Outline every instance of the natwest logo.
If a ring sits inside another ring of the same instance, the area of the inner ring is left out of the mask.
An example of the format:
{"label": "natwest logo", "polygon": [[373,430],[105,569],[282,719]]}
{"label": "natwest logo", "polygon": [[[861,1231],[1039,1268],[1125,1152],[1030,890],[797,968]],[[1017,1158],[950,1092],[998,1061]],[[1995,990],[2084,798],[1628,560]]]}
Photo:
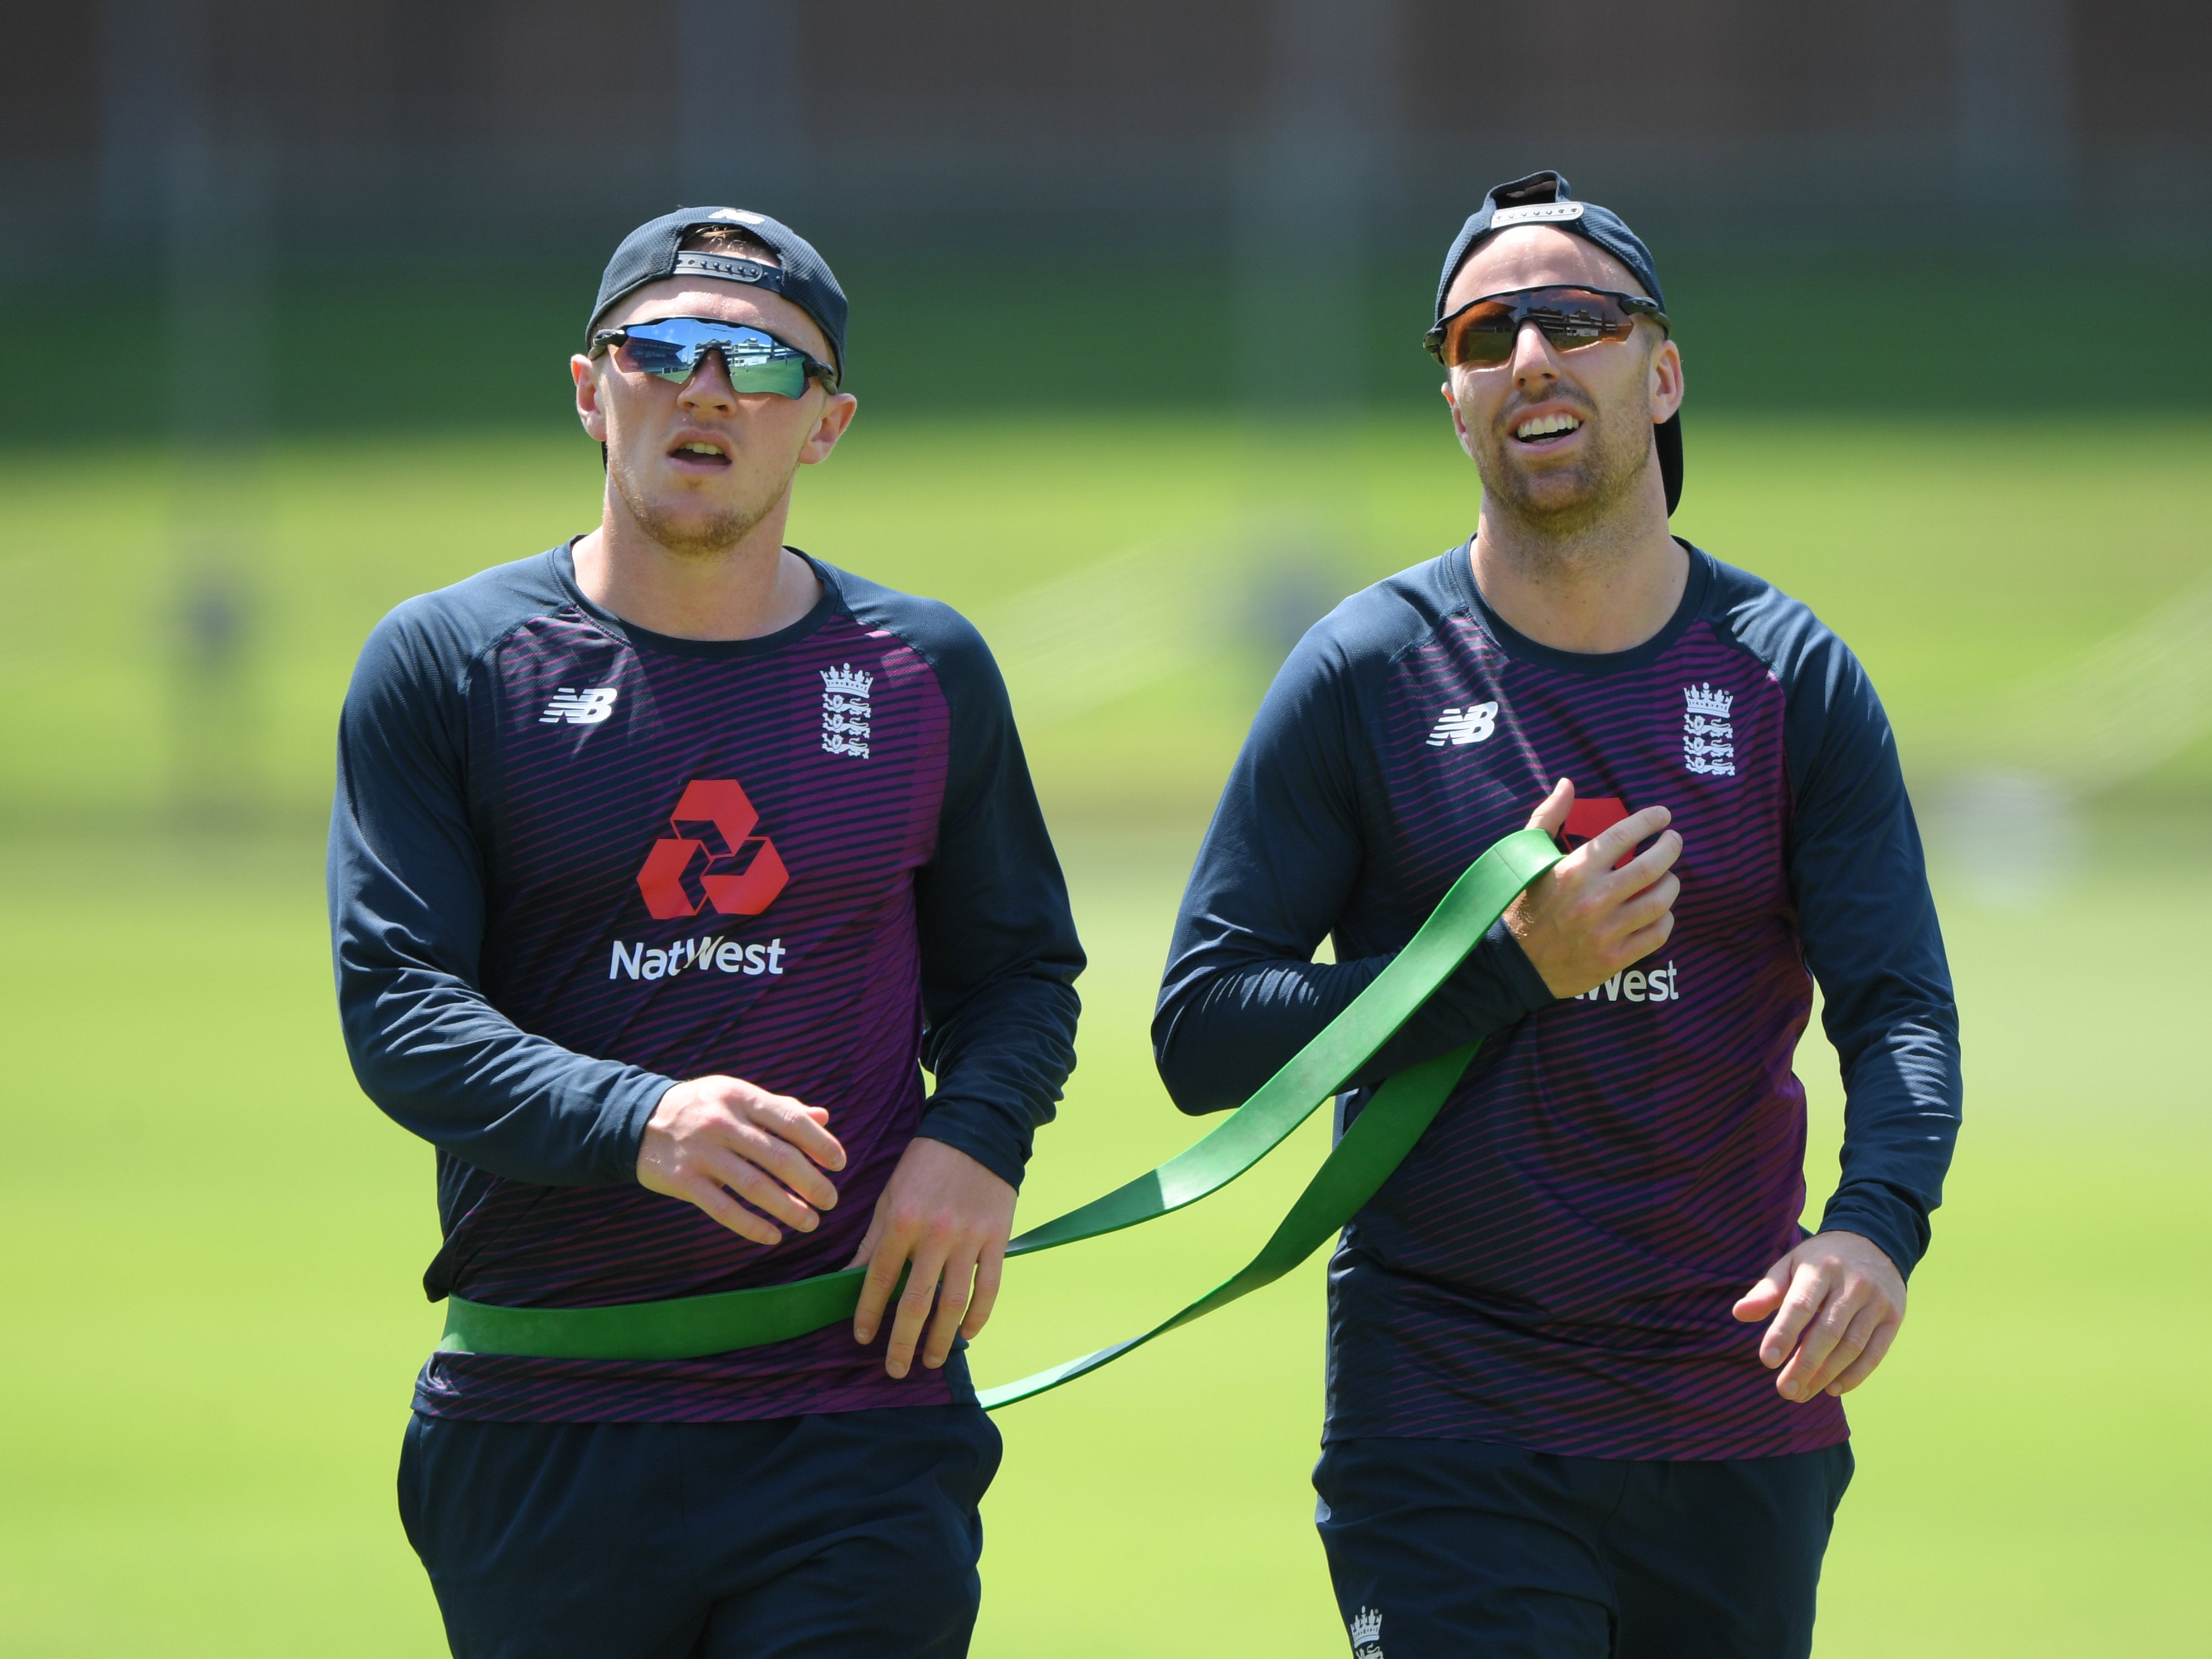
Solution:
{"label": "natwest logo", "polygon": [[655,841],[635,880],[651,915],[660,921],[695,916],[704,904],[726,915],[757,915],[766,909],[787,885],[789,874],[772,841],[753,834],[760,817],[738,781],[726,779],[690,781],[670,817],[672,836]]}
{"label": "natwest logo", "polygon": [[[1601,797],[1598,798],[1577,798],[1571,804],[1561,833],[1571,852],[1630,816],[1625,803],[1620,798]],[[1620,868],[1636,855],[1636,848],[1631,847],[1616,861],[1614,868]]]}
{"label": "natwest logo", "polygon": [[1617,1002],[1624,1000],[1631,1003],[1661,1003],[1681,999],[1676,965],[1670,958],[1663,968],[1619,971],[1609,979],[1571,1000],[1592,1002]]}

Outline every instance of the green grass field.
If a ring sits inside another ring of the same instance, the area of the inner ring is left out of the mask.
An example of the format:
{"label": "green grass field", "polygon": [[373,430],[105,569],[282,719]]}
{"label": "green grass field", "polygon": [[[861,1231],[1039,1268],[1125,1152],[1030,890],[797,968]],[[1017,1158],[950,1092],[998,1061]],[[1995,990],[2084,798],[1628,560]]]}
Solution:
{"label": "green grass field", "polygon": [[[314,838],[333,711],[360,636],[388,603],[588,524],[598,472],[581,445],[515,437],[279,447],[240,542],[259,620],[236,738],[257,828],[222,836],[175,824],[165,487],[88,450],[0,461],[0,593],[18,617],[0,727],[0,1041],[7,1055],[0,1241],[9,1358],[0,1387],[0,1650],[12,1656],[428,1656],[442,1650],[428,1593],[397,1528],[390,1488],[411,1376],[437,1327],[416,1279],[435,1241],[429,1158],[353,1090],[331,1007]],[[2212,1447],[2195,1385],[2212,1358],[2201,1228],[2212,1125],[2198,1054],[2212,893],[2201,742],[2092,817],[2096,861],[2039,898],[1996,908],[1972,899],[1960,848],[1938,868],[1968,1040],[1969,1125],[1896,1355],[1853,1403],[1860,1470],[1829,1561],[1820,1652],[1920,1656],[2188,1653],[2204,1640]],[[1694,430],[1683,532],[1808,598],[1861,648],[1894,710],[1909,759],[1916,728],[2085,647],[2201,577],[2212,502],[2200,426],[2115,438],[2035,425],[1909,428],[1713,421]],[[981,1656],[1121,1656],[1166,1649],[1268,1656],[1342,1653],[1309,1518],[1321,1378],[1318,1272],[1303,1273],[1077,1386],[1005,1413],[1006,1468],[990,1500]],[[1218,605],[1272,556],[1352,586],[1462,534],[1473,505],[1465,465],[1429,425],[1311,434],[1279,448],[1196,420],[866,426],[809,486],[793,539],[834,562],[951,599],[987,620],[1023,592],[1167,533],[1189,538],[1189,580]],[[1043,1133],[1024,1212],[1040,1218],[1147,1165],[1194,1137],[1152,1078],[1144,1028],[1176,892],[1207,803],[1269,667],[1264,631],[1229,617],[1222,643],[1107,702],[1027,730],[1091,953],[1080,1066],[1060,1122]],[[1316,1124],[1254,1178],[1185,1216],[1018,1268],[975,1364],[993,1382],[1138,1329],[1241,1261],[1319,1150]],[[1801,1060],[1815,1102],[1814,1200],[1832,1181],[1838,1104],[1832,1055],[1814,1038]],[[1017,700],[1042,708],[1090,665],[1079,653],[1015,674]]]}

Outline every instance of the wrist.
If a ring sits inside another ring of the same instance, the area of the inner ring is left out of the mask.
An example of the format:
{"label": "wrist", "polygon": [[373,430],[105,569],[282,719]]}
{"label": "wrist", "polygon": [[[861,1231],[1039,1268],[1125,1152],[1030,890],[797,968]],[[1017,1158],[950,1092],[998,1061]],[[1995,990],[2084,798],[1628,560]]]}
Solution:
{"label": "wrist", "polygon": [[1027,1145],[1009,1145],[1012,1139],[995,1123],[978,1124],[969,1121],[965,1114],[927,1109],[915,1138],[933,1141],[965,1156],[1018,1193],[1022,1184],[1029,1148]]}
{"label": "wrist", "polygon": [[1560,999],[1528,953],[1523,939],[1502,918],[1487,931],[1468,961],[1479,962],[1515,1012],[1516,1018],[1523,1018]]}
{"label": "wrist", "polygon": [[646,1074],[642,1086],[620,1106],[620,1115],[614,1127],[611,1175],[644,1185],[645,1164],[655,1122],[661,1120],[662,1111],[685,1085],[678,1080]]}
{"label": "wrist", "polygon": [[1909,1279],[1926,1249],[1930,1237],[1927,1213],[1916,1200],[1886,1183],[1864,1183],[1838,1192],[1826,1205],[1817,1229],[1820,1234],[1846,1232],[1866,1241],[1884,1254],[1901,1278]]}

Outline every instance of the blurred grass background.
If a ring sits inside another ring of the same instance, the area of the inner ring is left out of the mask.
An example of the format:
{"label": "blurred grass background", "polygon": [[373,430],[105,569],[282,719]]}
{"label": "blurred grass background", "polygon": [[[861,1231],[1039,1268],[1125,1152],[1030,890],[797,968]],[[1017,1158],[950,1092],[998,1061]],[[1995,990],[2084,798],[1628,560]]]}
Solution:
{"label": "blurred grass background", "polygon": [[[331,1009],[317,845],[336,706],[361,638],[391,603],[586,528],[597,517],[597,455],[559,424],[559,378],[541,359],[545,421],[496,430],[426,410],[409,433],[305,407],[261,447],[190,462],[57,423],[0,448],[0,599],[16,623],[0,679],[0,1033],[8,1066],[0,1229],[12,1363],[0,1376],[0,1646],[21,1655],[427,1655],[441,1650],[430,1595],[395,1522],[390,1489],[410,1378],[438,1324],[415,1287],[435,1239],[429,1152],[383,1121],[351,1085]],[[2212,1144],[2202,1063],[2212,748],[2201,736],[2081,811],[2078,853],[1991,885],[2005,826],[1938,831],[1936,866],[1967,1034],[1968,1120],[1952,1189],[1896,1355],[1853,1403],[1860,1470],[1828,1562],[1820,1652],[1960,1656],[2195,1651],[2209,1617],[2212,1452],[2195,1385],[2212,1355],[2199,1220]],[[892,381],[830,464],[803,478],[792,539],[831,562],[960,605],[999,639],[1091,957],[1079,1069],[1024,1196],[1030,1218],[1091,1195],[1194,1139],[1152,1079],[1144,1030],[1180,882],[1243,725],[1295,629],[1338,595],[1463,537],[1476,503],[1473,473],[1414,386],[1393,417],[1269,419],[1265,410],[1024,407],[1020,398],[928,400]],[[1869,662],[1905,751],[2185,594],[2207,571],[2212,425],[2185,404],[2118,425],[2034,403],[1868,407],[1814,392],[1694,405],[1681,532],[1812,602]],[[1082,1384],[1003,1414],[1009,1458],[990,1500],[981,1656],[1340,1652],[1310,1516],[1321,1381],[1317,1265]],[[993,1382],[1136,1330],[1240,1262],[1321,1150],[1317,1123],[1258,1176],[1169,1223],[1020,1267],[975,1361]],[[237,648],[214,665],[193,656],[173,568],[178,504],[214,490],[228,501]],[[1832,1056],[1815,1035],[1800,1058],[1814,1097],[1813,1208],[1832,1184],[1839,1114]],[[1079,602],[1096,624],[1041,650],[1014,625]],[[1802,374],[1862,373],[1834,336]],[[1140,661],[1115,653],[1117,628],[1158,642]]]}
{"label": "blurred grass background", "polygon": [[[353,1089],[331,1010],[319,870],[335,710],[360,640],[391,604],[590,526],[601,477],[569,415],[564,361],[614,239],[682,199],[786,216],[831,258],[853,297],[857,427],[801,492],[793,538],[821,557],[963,607],[999,647],[1091,953],[1079,1069],[1024,1200],[1030,1218],[1094,1194],[1194,1139],[1152,1079],[1145,1026],[1180,882],[1249,714],[1295,635],[1340,595],[1462,538],[1477,500],[1418,347],[1439,248],[1487,183],[1555,165],[1650,239],[1687,359],[1689,484],[1677,529],[1809,600],[1863,655],[1889,703],[1930,843],[1969,1043],[1967,1131],[1902,1345],[1853,1407],[1861,1469],[1828,1563],[1820,1653],[1954,1656],[2204,1651],[2212,1447],[2194,1386],[2212,1350],[2201,1224],[2212,1133],[2200,1058],[2212,897],[2212,104],[2196,94],[2212,21],[2175,0],[1874,0],[1849,9],[1588,0],[1566,52],[1550,11],[1448,0],[1127,0],[1060,9],[999,0],[639,0],[616,30],[585,0],[438,8],[417,0],[52,0],[14,9],[16,74],[0,125],[0,1656],[431,1656],[443,1644],[391,1497],[410,1380],[439,1322],[415,1287],[435,1237],[431,1160]],[[1318,1267],[1003,1419],[1010,1456],[989,1502],[983,1656],[1342,1653],[1310,1522],[1322,1333]],[[1317,1124],[1269,1169],[1168,1223],[1021,1267],[975,1361],[992,1382],[1139,1329],[1240,1262],[1320,1150]],[[1808,1040],[1813,1205],[1834,1180],[1834,1060]]]}

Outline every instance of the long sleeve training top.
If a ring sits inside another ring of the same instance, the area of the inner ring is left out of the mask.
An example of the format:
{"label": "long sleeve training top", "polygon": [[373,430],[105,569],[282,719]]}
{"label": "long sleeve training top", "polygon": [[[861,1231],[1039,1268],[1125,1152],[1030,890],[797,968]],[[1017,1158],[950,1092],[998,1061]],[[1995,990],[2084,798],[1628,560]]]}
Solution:
{"label": "long sleeve training top", "polygon": [[[1271,689],[1215,814],[1182,907],[1153,1030],[1162,1077],[1186,1111],[1214,1111],[1243,1099],[1374,978],[1472,860],[1526,819],[1559,777],[1576,782],[1571,845],[1648,805],[1667,805],[1683,842],[1674,933],[1655,956],[1579,998],[1554,1000],[1507,931],[1496,927],[1360,1083],[1477,1040],[1485,1047],[1427,1135],[1347,1231],[1331,1268],[1328,1435],[1484,1439],[1601,1458],[1738,1458],[1820,1449],[1847,1434],[1840,1401],[1784,1402],[1729,1305],[1803,1235],[1805,1104],[1791,1062],[1819,982],[1848,1096],[1841,1177],[1821,1224],[1866,1235],[1908,1273],[1923,1253],[1955,1137],[1961,1095],[1956,1016],[1937,922],[1887,720],[1859,663],[1802,605],[1696,549],[1680,608],[1652,641],[1616,655],[1564,653],[1519,635],[1485,604],[1465,544],[1351,598],[1304,638]],[[1336,961],[1311,960],[1329,937]]]}
{"label": "long sleeve training top", "polygon": [[[840,1270],[854,1254],[890,1170],[917,1134],[957,1146],[1014,1184],[1071,1069],[1081,951],[1001,681],[981,637],[951,611],[811,562],[822,597],[801,621],[767,638],[718,643],[667,638],[621,622],[583,599],[566,545],[407,603],[383,621],[365,647],[342,714],[328,878],[339,1001],[347,1045],[363,1091],[396,1121],[436,1147],[443,1246],[424,1279],[428,1293],[515,1306],[580,1306],[709,1293]],[[962,1362],[894,1382],[844,1328],[706,1359],[635,1364],[439,1353],[417,1382],[416,1408],[433,1414],[514,1420],[722,1420],[972,1398]],[[820,1227],[767,1249],[635,1181],[639,1142],[654,1105],[677,1079],[727,1073],[824,1109],[849,1158]]]}

